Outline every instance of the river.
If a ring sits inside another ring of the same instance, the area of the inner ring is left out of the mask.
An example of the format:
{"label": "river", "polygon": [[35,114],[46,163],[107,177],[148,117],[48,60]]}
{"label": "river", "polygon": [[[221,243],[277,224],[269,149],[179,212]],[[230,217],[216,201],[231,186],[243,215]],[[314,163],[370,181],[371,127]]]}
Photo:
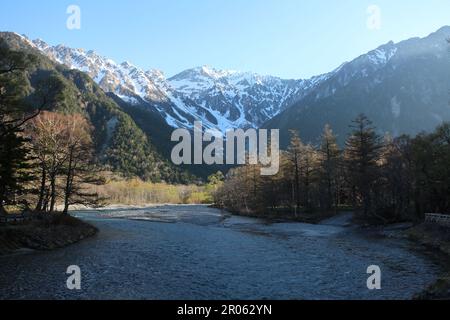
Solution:
{"label": "river", "polygon": [[[100,228],[99,235],[64,249],[47,252],[30,252],[0,257],[0,299],[229,299],[408,299],[434,281],[440,272],[440,267],[405,240],[377,237],[348,224],[348,215],[326,221],[318,225],[295,223],[269,223],[263,220],[225,215],[219,210],[201,206],[163,206],[144,209],[123,210],[81,211],[73,214]],[[78,265],[81,270],[81,290],[75,291],[68,290],[66,286],[66,268],[71,265]],[[381,269],[382,290],[368,290],[366,283],[368,278],[367,269],[369,265],[378,265]]]}

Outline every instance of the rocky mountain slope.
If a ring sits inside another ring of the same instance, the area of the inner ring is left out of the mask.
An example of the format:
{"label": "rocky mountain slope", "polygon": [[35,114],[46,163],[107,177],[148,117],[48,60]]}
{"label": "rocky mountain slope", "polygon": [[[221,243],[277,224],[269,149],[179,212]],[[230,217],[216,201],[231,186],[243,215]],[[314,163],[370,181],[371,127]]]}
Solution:
{"label": "rocky mountain slope", "polygon": [[397,43],[390,42],[344,65],[331,76],[320,84],[301,100],[266,123],[263,127],[272,128],[281,128],[283,146],[287,145],[289,138],[288,129],[297,129],[306,141],[316,142],[326,124],[330,124],[342,143],[348,133],[350,121],[361,113],[365,113],[374,123],[380,134],[388,133],[394,136],[402,134],[416,134],[422,131],[431,131],[443,121],[450,121],[450,46],[447,41],[450,37],[450,27],[444,27],[424,38],[415,38]]}
{"label": "rocky mountain slope", "polygon": [[28,96],[23,97],[32,103],[40,84],[50,81],[58,84],[58,91],[52,92],[52,97],[47,98],[52,104],[46,107],[51,111],[83,114],[90,122],[94,130],[93,135],[98,159],[105,167],[129,177],[138,177],[151,181],[186,182],[193,177],[170,163],[155,146],[150,136],[139,127],[130,115],[126,112],[91,79],[87,74],[64,66],[51,60],[40,51],[27,39],[14,33],[0,32],[0,45],[21,53],[34,57],[32,64],[27,69],[27,88]]}
{"label": "rocky mountain slope", "polygon": [[128,62],[118,64],[110,59],[100,56],[96,52],[70,48],[62,45],[50,46],[42,40],[33,40],[32,44],[53,60],[63,64],[72,69],[76,69],[87,73],[106,92],[114,93],[128,103],[138,103],[139,97],[156,109],[171,127],[191,128],[195,120],[201,120],[206,128],[216,128],[222,131],[232,128],[239,128],[258,127],[304,97],[322,82],[332,75],[330,73],[307,80],[285,80],[271,76],[263,76],[253,73],[218,70],[205,66],[187,70],[167,79],[161,71],[155,70],[144,71]]}
{"label": "rocky mountain slope", "polygon": [[195,120],[202,120],[206,127],[218,129],[260,127],[281,129],[282,145],[286,146],[289,139],[289,129],[297,129],[306,141],[316,142],[325,124],[330,124],[342,143],[348,133],[351,120],[361,113],[366,113],[378,128],[380,134],[389,133],[393,135],[412,134],[433,129],[443,121],[450,120],[449,94],[450,84],[450,61],[449,46],[446,39],[450,37],[450,27],[444,27],[425,38],[415,38],[397,43],[390,42],[351,61],[343,64],[332,72],[305,80],[284,80],[276,77],[232,71],[220,70],[204,66],[187,70],[167,79],[162,72],[155,70],[144,71],[128,62],[119,64],[92,51],[69,48],[62,45],[50,46],[41,40],[27,41],[29,45],[42,52],[54,61],[60,62],[70,69],[76,69],[87,73],[104,91],[121,98],[126,104],[138,116],[134,119],[139,122],[148,111],[151,115],[152,125],[145,124],[149,135],[160,141],[163,147],[169,139],[171,128],[191,128]]}

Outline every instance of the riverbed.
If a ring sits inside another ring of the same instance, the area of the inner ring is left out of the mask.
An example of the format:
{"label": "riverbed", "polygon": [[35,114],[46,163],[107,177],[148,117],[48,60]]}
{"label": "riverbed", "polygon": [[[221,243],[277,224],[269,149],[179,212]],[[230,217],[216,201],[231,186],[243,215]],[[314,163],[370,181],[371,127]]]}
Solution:
{"label": "riverbed", "polygon": [[[0,257],[0,299],[229,299],[409,299],[421,291],[438,277],[442,269],[411,243],[403,239],[376,236],[350,224],[348,213],[316,225],[297,223],[273,223],[258,219],[232,216],[220,210],[201,206],[163,206],[144,209],[89,210],[72,213],[100,229],[98,236],[63,249],[45,252],[28,252]],[[81,290],[68,290],[66,284],[67,276],[66,271],[70,265],[79,265],[81,272]],[[367,285],[367,267],[375,264],[381,268],[381,290],[368,290]]]}

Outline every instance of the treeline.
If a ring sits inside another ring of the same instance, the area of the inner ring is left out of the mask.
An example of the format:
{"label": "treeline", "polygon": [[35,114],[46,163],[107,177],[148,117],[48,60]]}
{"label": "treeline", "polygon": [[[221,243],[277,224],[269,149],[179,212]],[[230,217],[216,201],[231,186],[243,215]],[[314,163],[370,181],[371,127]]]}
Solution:
{"label": "treeline", "polygon": [[164,183],[159,183],[145,182],[138,178],[130,179],[123,179],[116,176],[108,177],[106,183],[101,185],[93,185],[90,187],[91,193],[97,194],[104,199],[106,204],[138,205],[157,204],[209,204],[213,203],[213,196],[222,183],[223,176],[220,172],[209,177],[207,184],[199,185],[194,184],[184,185],[176,185]]}
{"label": "treeline", "polygon": [[298,132],[291,131],[291,141],[288,149],[281,153],[280,171],[277,175],[265,177],[260,175],[260,168],[256,165],[248,165],[236,168],[229,172],[223,185],[214,196],[217,203],[235,212],[258,214],[289,212],[294,216],[305,213],[324,212],[336,212],[343,208],[351,208],[358,213],[358,217],[372,223],[387,223],[408,220],[421,220],[426,212],[450,213],[450,123],[443,124],[430,134],[423,133],[413,138],[404,135],[394,139],[389,136],[379,136],[371,122],[366,116],[360,115],[351,124],[351,134],[347,137],[344,149],[340,148],[330,127],[326,125],[319,145],[303,144]]}

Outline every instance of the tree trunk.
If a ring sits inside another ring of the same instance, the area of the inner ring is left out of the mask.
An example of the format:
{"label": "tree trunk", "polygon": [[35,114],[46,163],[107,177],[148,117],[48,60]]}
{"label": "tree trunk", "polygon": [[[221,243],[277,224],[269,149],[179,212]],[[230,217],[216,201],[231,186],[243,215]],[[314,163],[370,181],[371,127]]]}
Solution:
{"label": "tree trunk", "polygon": [[296,213],[296,217],[297,215],[297,214],[300,210],[301,205],[300,200],[300,187],[299,170],[298,159],[296,155],[295,158],[295,187]]}
{"label": "tree trunk", "polygon": [[42,211],[44,210],[43,206],[45,194],[46,184],[46,175],[47,175],[45,167],[43,165],[42,169],[41,186],[40,185],[39,199],[36,207],[36,211]]}
{"label": "tree trunk", "polygon": [[328,174],[327,181],[327,198],[328,196],[327,203],[327,209],[330,210],[331,210],[334,202],[333,199],[332,191],[332,187],[331,174]]}
{"label": "tree trunk", "polygon": [[0,215],[3,215],[7,213],[5,209],[3,204],[4,202],[6,191],[4,187],[5,186],[0,185]]}
{"label": "tree trunk", "polygon": [[48,188],[46,188],[45,193],[43,204],[42,209],[43,207],[43,211],[48,212],[49,206],[49,199],[50,193]]}
{"label": "tree trunk", "polygon": [[70,153],[68,166],[66,179],[66,183],[64,199],[64,207],[63,214],[68,215],[70,197],[71,197],[72,188],[73,162],[73,152],[71,149]]}
{"label": "tree trunk", "polygon": [[6,215],[7,213],[3,205],[3,201],[4,201],[1,197],[0,199],[0,215]]}
{"label": "tree trunk", "polygon": [[50,212],[54,212],[55,208],[56,200],[56,179],[55,175],[52,174],[51,179],[51,184],[50,201]]}

